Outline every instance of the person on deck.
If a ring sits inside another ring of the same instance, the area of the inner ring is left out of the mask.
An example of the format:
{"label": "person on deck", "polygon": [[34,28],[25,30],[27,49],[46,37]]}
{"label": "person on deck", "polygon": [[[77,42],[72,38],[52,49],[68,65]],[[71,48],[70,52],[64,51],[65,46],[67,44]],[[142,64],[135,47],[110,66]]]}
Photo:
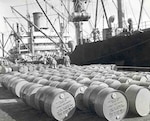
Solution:
{"label": "person on deck", "polygon": [[56,61],[54,57],[53,59],[53,57],[49,55],[47,59],[48,59],[48,63],[49,63],[51,68],[56,69],[57,67],[57,61]]}
{"label": "person on deck", "polygon": [[63,56],[64,64],[66,67],[70,67],[70,58],[66,53],[64,57]]}

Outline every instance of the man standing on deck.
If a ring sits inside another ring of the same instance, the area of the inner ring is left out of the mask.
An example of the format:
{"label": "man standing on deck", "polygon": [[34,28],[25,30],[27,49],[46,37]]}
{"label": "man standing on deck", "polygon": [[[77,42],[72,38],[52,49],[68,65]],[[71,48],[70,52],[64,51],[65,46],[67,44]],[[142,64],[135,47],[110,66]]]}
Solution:
{"label": "man standing on deck", "polygon": [[66,67],[70,67],[70,58],[66,53],[64,57],[63,56],[64,64]]}

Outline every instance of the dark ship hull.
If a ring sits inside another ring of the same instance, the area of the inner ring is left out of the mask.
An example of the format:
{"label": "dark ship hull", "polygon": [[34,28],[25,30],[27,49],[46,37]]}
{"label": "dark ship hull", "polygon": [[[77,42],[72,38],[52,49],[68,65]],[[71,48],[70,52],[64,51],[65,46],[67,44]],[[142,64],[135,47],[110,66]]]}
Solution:
{"label": "dark ship hull", "polygon": [[86,43],[82,45],[78,45],[75,49],[70,55],[71,61],[74,64],[80,65],[97,64],[113,64],[125,66],[143,66],[145,67],[150,66],[150,29],[146,29],[148,30],[143,30],[143,32],[137,32],[131,35],[127,36],[116,36],[103,41],[101,41],[90,43]]}

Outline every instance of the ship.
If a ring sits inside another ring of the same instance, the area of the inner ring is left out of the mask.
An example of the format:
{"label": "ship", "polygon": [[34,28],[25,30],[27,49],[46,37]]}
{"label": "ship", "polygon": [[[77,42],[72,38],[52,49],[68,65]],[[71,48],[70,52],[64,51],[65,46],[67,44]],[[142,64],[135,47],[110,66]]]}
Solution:
{"label": "ship", "polygon": [[[28,25],[28,32],[23,36],[28,38],[26,42],[21,43],[23,38],[21,37],[18,28],[17,24],[17,32],[10,26],[12,29],[16,44],[14,48],[10,50],[11,56],[18,58],[18,55],[27,55],[26,58],[30,57],[29,61],[30,60],[38,60],[37,57],[41,53],[49,52],[51,54],[58,55],[58,53],[61,53],[61,58],[65,52],[70,56],[71,62],[73,64],[81,65],[98,64],[115,64],[119,66],[123,66],[150,67],[150,58],[149,54],[150,46],[150,28],[142,29],[140,28],[140,24],[143,7],[144,0],[142,0],[141,5],[139,21],[137,30],[133,31],[133,23],[132,19],[128,19],[129,28],[124,28],[123,24],[123,20],[122,1],[124,0],[117,0],[118,20],[118,27],[114,30],[117,31],[114,36],[113,32],[112,23],[115,17],[111,16],[108,18],[103,0],[101,0],[102,7],[104,12],[104,15],[106,19],[108,27],[103,29],[103,39],[100,39],[99,34],[100,33],[97,26],[98,2],[100,2],[99,0],[96,0],[95,13],[95,23],[94,28],[91,32],[93,36],[93,42],[88,38],[83,38],[83,24],[91,19],[91,17],[86,10],[85,4],[89,4],[90,0],[74,0],[72,1],[74,9],[72,13],[69,13],[68,21],[74,24],[75,28],[76,37],[74,39],[76,44],[75,46],[74,42],[69,40],[69,36],[63,36],[63,26],[61,22],[60,24],[62,25],[60,29],[61,31],[58,33],[55,27],[51,25],[54,29],[56,34],[52,36],[47,34],[48,28],[41,26],[41,16],[45,15],[46,19],[51,23],[51,21],[42,8],[38,0],[36,0],[37,4],[41,8],[42,12],[33,13],[33,22],[31,22],[29,12],[26,18],[13,8],[12,8],[15,12],[27,21]],[[62,18],[62,14],[58,13],[57,14]],[[68,41],[64,42],[63,38]],[[50,6],[54,9],[56,7]],[[45,0],[46,4],[48,2]],[[34,31],[32,30],[34,26]],[[21,57],[25,58],[24,56]],[[62,2],[63,5],[63,1]]]}
{"label": "ship", "polygon": [[[11,7],[12,11],[13,11],[20,17],[24,20],[25,20],[27,25],[25,26],[24,27],[22,23],[15,22],[12,27],[9,21],[9,17],[4,17],[4,19],[7,24],[11,29],[11,32],[9,36],[9,39],[13,38],[14,42],[14,46],[7,52],[8,56],[7,58],[14,63],[17,59],[18,62],[38,63],[43,63],[43,58],[49,56],[49,55],[55,57],[58,61],[62,59],[62,53],[65,51],[62,49],[67,49],[65,50],[69,51],[68,42],[69,42],[71,38],[66,31],[65,28],[67,26],[64,20],[64,16],[52,5],[47,2],[48,1],[42,2],[46,5],[49,6],[50,9],[55,12],[56,15],[54,17],[56,16],[59,22],[55,23],[56,19],[53,23],[50,19],[51,18],[46,18],[48,13],[46,13],[44,9],[41,5],[41,2],[39,4],[38,0],[33,4],[39,5],[40,8],[41,6],[41,10],[36,12],[30,13],[29,12],[29,5],[26,0],[26,4],[25,6],[27,10],[26,15],[26,16],[22,14],[17,10],[16,10],[15,6]],[[51,26],[47,26],[48,22],[52,25]],[[3,53],[7,53],[6,52],[3,47]],[[60,27],[56,29],[54,26]],[[21,7],[24,5],[20,5]]]}
{"label": "ship", "polygon": [[[123,18],[122,11],[122,0],[118,0],[117,3],[118,7],[118,28],[121,28],[122,30],[120,33],[115,36],[112,36],[112,32],[111,23],[113,20],[113,18],[108,19],[103,1],[101,0],[107,21],[108,25],[108,28],[104,29],[103,32],[103,40],[91,42],[86,41],[86,43],[81,37],[81,32],[76,32],[77,36],[78,36],[77,41],[78,43],[75,49],[72,53],[70,53],[71,62],[78,65],[100,64],[115,64],[119,66],[124,66],[145,67],[149,67],[150,65],[150,58],[149,54],[150,50],[150,29],[148,28],[144,29],[140,29],[140,26],[139,28],[142,13],[143,5],[144,0],[142,0],[141,4],[140,15],[139,19],[138,28],[136,31],[130,31],[132,28],[132,20],[128,19],[129,26],[129,30],[123,28],[122,22]],[[87,17],[83,14],[80,16],[75,16],[74,19],[76,26],[76,30],[80,30],[80,24],[84,21],[88,21]],[[77,0],[74,0],[74,3],[78,4],[78,6],[76,5],[75,9],[75,13],[77,14],[82,13],[83,9],[81,5],[81,4],[85,4],[86,0],[81,1]],[[85,3],[80,3],[83,2]]]}

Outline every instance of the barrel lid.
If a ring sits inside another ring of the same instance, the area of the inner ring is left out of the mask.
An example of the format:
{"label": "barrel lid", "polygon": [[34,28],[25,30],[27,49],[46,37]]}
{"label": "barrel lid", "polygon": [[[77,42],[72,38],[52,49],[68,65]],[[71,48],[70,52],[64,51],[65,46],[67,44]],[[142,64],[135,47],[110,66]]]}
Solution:
{"label": "barrel lid", "polygon": [[137,114],[141,116],[145,116],[149,114],[150,110],[150,91],[147,89],[143,87],[135,85],[131,85],[126,91],[125,93],[129,101],[130,111],[135,114]]}
{"label": "barrel lid", "polygon": [[75,102],[73,97],[70,93],[66,92],[61,92],[63,93],[60,93],[54,97],[53,101],[51,103],[51,112],[53,117],[57,120],[62,121],[63,119],[63,121],[67,120],[72,117],[75,111]]}
{"label": "barrel lid", "polygon": [[112,121],[119,121],[123,119],[126,115],[128,110],[128,103],[126,97],[121,93],[117,91],[115,92],[113,92],[108,95],[107,96],[105,99],[103,106],[103,112],[106,119]]}

